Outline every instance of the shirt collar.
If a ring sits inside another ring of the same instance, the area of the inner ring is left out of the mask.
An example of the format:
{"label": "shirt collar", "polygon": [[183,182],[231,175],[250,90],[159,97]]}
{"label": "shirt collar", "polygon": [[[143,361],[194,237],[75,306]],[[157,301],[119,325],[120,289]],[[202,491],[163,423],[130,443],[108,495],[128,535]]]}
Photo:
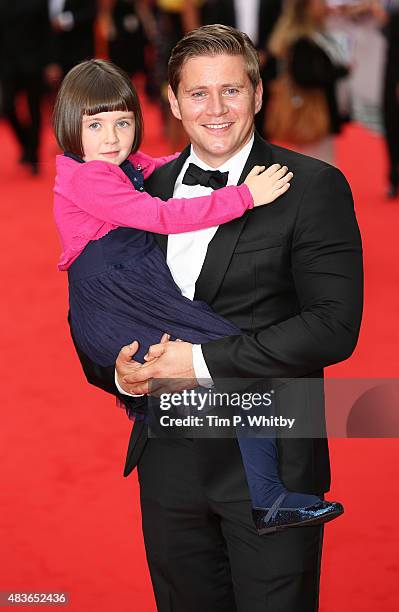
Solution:
{"label": "shirt collar", "polygon": [[[233,185],[237,184],[254,143],[254,133],[248,143],[239,151],[217,169],[221,172],[229,172],[228,185]],[[206,170],[214,170],[217,168],[212,168],[198,157],[194,151],[191,144],[190,154],[185,163],[185,167],[188,167],[188,163],[193,163]]]}

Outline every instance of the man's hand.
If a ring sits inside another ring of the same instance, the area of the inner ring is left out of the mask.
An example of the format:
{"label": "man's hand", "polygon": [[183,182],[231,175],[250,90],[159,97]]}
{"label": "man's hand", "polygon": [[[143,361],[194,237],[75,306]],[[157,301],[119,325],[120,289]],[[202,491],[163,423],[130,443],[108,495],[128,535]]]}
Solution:
{"label": "man's hand", "polygon": [[139,347],[138,341],[134,341],[129,345],[124,346],[120,351],[116,361],[115,366],[118,382],[121,388],[127,393],[133,393],[123,380],[124,377],[136,369],[142,367],[140,363],[135,361],[132,359],[136,353]]}
{"label": "man's hand", "polygon": [[138,346],[135,341],[130,345],[122,348],[116,363],[118,382],[127,393],[136,394],[149,394],[149,379],[162,379],[162,385],[151,386],[151,394],[155,393],[157,395],[164,392],[171,392],[194,388],[198,386],[193,367],[192,344],[179,341],[169,341],[165,335],[160,344],[151,346],[145,358],[146,363],[142,365],[130,359],[137,351]]}
{"label": "man's hand", "polygon": [[[142,393],[131,391],[123,380],[124,376],[128,375],[138,368],[142,367],[142,363],[132,360],[139,347],[138,341],[134,341],[129,345],[122,347],[116,361],[115,368],[117,373],[118,383],[120,386],[126,393],[140,394]],[[166,332],[162,337],[160,343],[156,346],[158,347],[156,352],[158,356],[162,354],[163,350],[162,349],[163,345],[171,338]],[[148,354],[143,358],[147,363],[156,358],[156,356],[149,357]]]}
{"label": "man's hand", "polygon": [[146,363],[142,364],[133,360],[139,346],[137,340],[121,349],[115,364],[119,384],[126,393],[137,395],[149,393],[149,379],[168,379],[162,381],[162,390],[159,384],[157,389],[151,384],[151,394],[156,393],[177,391],[194,388],[198,385],[193,368],[192,349],[192,344],[180,341],[169,341],[170,335],[164,334],[159,344],[152,345],[144,358]]}

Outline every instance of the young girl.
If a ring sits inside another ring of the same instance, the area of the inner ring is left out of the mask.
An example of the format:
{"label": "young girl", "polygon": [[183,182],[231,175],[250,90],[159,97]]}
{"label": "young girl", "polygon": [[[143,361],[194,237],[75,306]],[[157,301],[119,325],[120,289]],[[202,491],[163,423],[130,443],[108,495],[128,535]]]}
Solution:
{"label": "young girl", "polygon": [[[59,144],[66,153],[57,157],[57,173],[55,185],[55,217],[63,247],[59,269],[68,270],[71,325],[76,343],[93,361],[103,366],[113,365],[121,347],[137,338],[141,346],[135,358],[142,360],[150,345],[158,343],[163,333],[198,345],[228,335],[240,335],[240,329],[215,313],[204,303],[184,298],[174,282],[163,255],[150,232],[175,233],[197,230],[228,222],[255,206],[271,202],[287,191],[292,174],[277,164],[262,173],[263,167],[254,167],[243,185],[224,187],[205,197],[163,201],[144,193],[143,180],[156,168],[172,158],[152,159],[138,151],[142,134],[142,117],[138,98],[127,75],[109,62],[91,60],[74,67],[65,78],[59,92],[54,113],[55,132]],[[343,512],[342,506],[334,502],[323,502],[316,496],[287,492],[279,478],[275,440],[267,438],[252,438],[240,444],[254,508],[254,518],[259,534],[294,525],[306,525],[329,521]]]}

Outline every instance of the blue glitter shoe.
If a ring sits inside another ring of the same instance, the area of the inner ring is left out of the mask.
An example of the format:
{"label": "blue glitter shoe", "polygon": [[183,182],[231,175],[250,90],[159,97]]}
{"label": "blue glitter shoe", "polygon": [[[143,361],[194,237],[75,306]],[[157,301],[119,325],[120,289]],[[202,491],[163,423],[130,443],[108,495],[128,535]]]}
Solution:
{"label": "blue glitter shoe", "polygon": [[269,508],[253,508],[252,513],[254,522],[259,535],[267,534],[290,527],[310,526],[325,523],[336,518],[344,512],[343,506],[338,502],[331,502],[320,500],[320,502],[308,507],[296,508],[286,508],[282,507],[283,502],[287,494],[283,493],[277,499],[273,505]]}

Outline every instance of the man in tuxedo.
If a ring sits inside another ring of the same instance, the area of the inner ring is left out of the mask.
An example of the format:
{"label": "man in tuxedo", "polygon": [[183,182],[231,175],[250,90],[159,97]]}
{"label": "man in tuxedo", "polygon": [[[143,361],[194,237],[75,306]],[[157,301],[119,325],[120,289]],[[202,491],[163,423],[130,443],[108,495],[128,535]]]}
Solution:
{"label": "man in tuxedo", "polygon": [[[257,54],[248,37],[233,28],[208,25],[188,33],[174,48],[169,65],[169,98],[173,114],[181,121],[192,143],[178,158],[155,172],[146,185],[149,192],[160,197],[191,197],[212,191],[208,185],[186,185],[185,176],[189,163],[210,171],[228,172],[228,183],[240,183],[254,165],[286,164],[295,174],[290,190],[275,202],[220,227],[158,239],[175,279],[185,296],[203,300],[242,329],[243,334],[195,346],[188,343],[168,341],[149,349],[156,359],[145,366],[131,365],[136,343],[122,349],[114,369],[101,368],[79,353],[88,381],[120,397],[139,411],[145,401],[124,394],[147,393],[150,378],[201,380],[233,379],[302,377],[309,385],[301,399],[306,412],[312,389],[310,379],[322,376],[322,368],[349,357],[357,342],[362,306],[362,265],[361,244],[349,186],[339,170],[322,162],[267,143],[254,132],[254,116],[261,106],[262,92]],[[159,612],[309,612],[317,609],[322,533],[320,526],[292,528],[262,537],[258,535],[252,522],[250,497],[237,441],[231,438],[149,439],[144,421],[135,420],[126,461],[125,476],[138,464],[145,546]],[[330,478],[327,439],[278,439],[280,474],[287,489],[320,495],[329,490]]]}

